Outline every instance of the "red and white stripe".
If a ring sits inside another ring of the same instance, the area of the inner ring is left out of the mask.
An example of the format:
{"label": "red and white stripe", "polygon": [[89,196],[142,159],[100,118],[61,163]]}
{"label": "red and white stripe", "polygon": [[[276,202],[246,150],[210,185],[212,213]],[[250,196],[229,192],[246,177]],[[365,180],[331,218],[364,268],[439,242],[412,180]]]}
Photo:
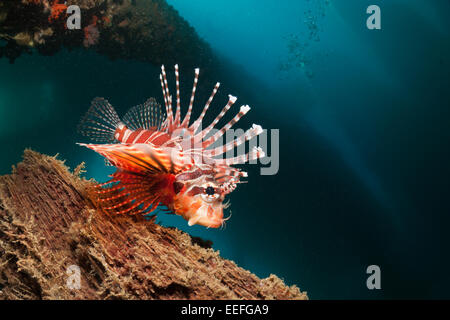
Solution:
{"label": "red and white stripe", "polygon": [[190,129],[195,133],[202,123],[202,121],[213,99],[219,88],[220,84],[221,83],[217,82],[209,98],[206,103],[202,112],[197,120],[195,121],[194,122],[189,129]]}
{"label": "red and white stripe", "polygon": [[233,119],[226,124],[223,128],[218,131],[212,136],[205,141],[203,143],[203,147],[205,148],[217,141],[220,137],[222,137],[224,133],[230,129],[237,122],[250,110],[250,107],[247,105],[243,106],[241,106],[240,110]]}
{"label": "red and white stripe", "polygon": [[223,109],[208,127],[195,135],[195,139],[201,139],[205,137],[214,127],[225,114],[231,107],[235,102],[237,99],[235,96],[229,95],[229,100],[228,102]]}
{"label": "red and white stripe", "polygon": [[180,94],[179,75],[178,64],[176,64],[175,67],[176,84],[177,106],[174,124],[175,126],[176,127],[180,125],[180,116],[181,112],[180,101]]}
{"label": "red and white stripe", "polygon": [[181,125],[182,128],[187,128],[189,124],[190,119],[193,105],[195,96],[196,89],[198,81],[199,73],[200,69],[198,68],[195,69],[195,74],[192,92],[189,105],[188,110],[183,121]]}
{"label": "red and white stripe", "polygon": [[205,153],[207,156],[211,156],[211,157],[223,154],[239,146],[257,136],[263,132],[263,130],[261,126],[254,124],[253,123],[252,128],[248,129],[245,133],[240,136],[232,141],[231,141],[224,145],[217,147],[213,149],[206,150]]}

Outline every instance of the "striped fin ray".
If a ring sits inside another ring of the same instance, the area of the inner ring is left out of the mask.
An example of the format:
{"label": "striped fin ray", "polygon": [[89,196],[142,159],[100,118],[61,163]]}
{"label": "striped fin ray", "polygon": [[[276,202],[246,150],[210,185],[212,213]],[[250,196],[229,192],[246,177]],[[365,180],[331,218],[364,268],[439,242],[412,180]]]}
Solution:
{"label": "striped fin ray", "polygon": [[168,123],[168,128],[169,132],[172,132],[174,127],[174,122],[172,104],[172,96],[171,96],[169,91],[167,79],[164,65],[162,65],[161,68],[162,79],[161,82],[163,89],[163,93],[165,96],[166,101],[167,99],[166,108]]}
{"label": "striped fin ray", "polygon": [[242,164],[265,157],[265,154],[261,147],[254,147],[251,151],[243,155],[240,155],[235,157],[222,159],[215,159],[217,165],[225,165],[229,166],[231,165]]}
{"label": "striped fin ray", "polygon": [[178,64],[176,64],[175,67],[176,85],[176,98],[177,106],[175,118],[175,127],[178,127],[180,124],[181,111],[180,100],[180,94],[179,75]]}
{"label": "striped fin ray", "polygon": [[196,89],[198,81],[199,73],[200,69],[198,68],[195,69],[195,74],[192,92],[189,105],[188,110],[183,121],[181,125],[182,128],[187,128],[189,124],[190,119],[194,101]]}
{"label": "striped fin ray", "polygon": [[[150,193],[146,192],[146,188],[139,188],[133,189],[124,184],[122,191],[116,196],[112,196],[105,199],[106,204],[102,204],[102,208],[115,214],[122,214],[126,213],[131,214],[135,214],[140,213],[146,210],[150,205],[154,203],[158,196]],[[139,206],[145,204],[143,208],[136,210]]]}
{"label": "striped fin ray", "polygon": [[162,74],[159,75],[159,79],[161,82],[161,88],[163,93],[164,101],[164,105],[166,108],[166,115],[167,115],[166,119],[163,124],[163,127],[167,129],[172,126],[172,124],[173,118],[170,117],[171,113],[170,111],[169,113],[169,98],[167,92],[166,94],[166,89],[164,85],[164,82]]}
{"label": "striped fin ray", "polygon": [[78,128],[79,133],[90,138],[91,140],[99,142],[114,142],[115,140],[114,135],[116,128],[122,123],[117,113],[112,106],[106,99],[97,97],[98,98],[93,99],[90,107],[79,123]]}
{"label": "striped fin ray", "polygon": [[243,106],[241,106],[240,110],[232,120],[230,121],[223,127],[212,136],[205,141],[203,143],[203,147],[206,148],[215,142],[227,131],[245,115],[250,109],[251,108],[247,105]]}
{"label": "striped fin ray", "polygon": [[[141,193],[145,191],[145,187],[142,187],[142,181],[139,186],[133,186],[129,184],[127,184],[127,188],[125,190],[124,184],[120,183],[117,184],[110,188],[97,192],[98,194],[107,195],[108,193],[108,196],[99,197],[98,200],[100,202],[105,202],[114,201],[121,198],[122,197],[127,196],[131,193]],[[115,207],[119,207],[119,205]]]}
{"label": "striped fin ray", "polygon": [[168,114],[169,113],[168,104],[167,96],[165,90],[164,82],[163,81],[162,74],[160,74],[160,78],[161,86],[163,94],[164,104],[165,104],[166,114]]}
{"label": "striped fin ray", "polygon": [[183,155],[181,151],[176,151],[170,148],[163,148],[157,147],[151,144],[146,144],[138,143],[136,144],[79,144],[93,150],[105,157],[116,167],[123,170],[133,172],[137,172],[149,174],[164,173],[178,173],[185,165],[189,163],[190,158]]}
{"label": "striped fin ray", "polygon": [[247,177],[247,173],[238,169],[226,166],[219,166],[215,168],[215,180],[219,183],[228,183],[231,181],[235,183],[242,177]]}
{"label": "striped fin ray", "polygon": [[145,129],[147,130],[152,129],[160,130],[165,119],[165,115],[161,107],[154,98],[150,98],[143,104],[133,107],[127,112],[123,118],[123,122],[132,130]]}
{"label": "striped fin ray", "polygon": [[231,141],[224,145],[217,147],[213,149],[206,150],[205,153],[206,155],[211,157],[223,154],[235,148],[252,139],[262,133],[263,131],[262,127],[258,125],[254,124],[253,123],[252,128],[248,129],[245,133],[240,136],[232,141]]}
{"label": "striped fin ray", "polygon": [[161,201],[160,187],[168,178],[168,174],[142,175],[127,171],[120,170],[113,174],[111,180],[106,183],[110,185],[110,187],[105,188],[103,184],[96,186],[95,190],[97,203],[107,212],[113,214],[147,214],[154,210]]}
{"label": "striped fin ray", "polygon": [[221,83],[217,82],[209,98],[206,103],[202,112],[197,120],[191,125],[189,129],[193,132],[195,133],[200,126],[205,115],[212,101],[220,86],[220,84]]}
{"label": "striped fin ray", "polygon": [[231,107],[235,102],[237,99],[235,96],[229,95],[229,99],[228,102],[223,109],[208,127],[196,134],[194,138],[199,140],[205,137],[214,127],[225,114]]}

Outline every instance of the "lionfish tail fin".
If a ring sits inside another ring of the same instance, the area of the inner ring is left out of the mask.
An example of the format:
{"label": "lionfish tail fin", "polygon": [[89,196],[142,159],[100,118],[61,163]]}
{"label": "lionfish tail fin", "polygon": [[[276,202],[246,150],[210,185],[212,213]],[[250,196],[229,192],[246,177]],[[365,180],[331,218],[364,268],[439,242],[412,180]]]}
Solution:
{"label": "lionfish tail fin", "polygon": [[82,118],[78,126],[78,132],[84,136],[89,137],[92,141],[103,142],[114,142],[115,140],[114,135],[117,127],[119,127],[122,123],[117,113],[114,108],[106,99],[98,97],[92,100],[90,108]]}

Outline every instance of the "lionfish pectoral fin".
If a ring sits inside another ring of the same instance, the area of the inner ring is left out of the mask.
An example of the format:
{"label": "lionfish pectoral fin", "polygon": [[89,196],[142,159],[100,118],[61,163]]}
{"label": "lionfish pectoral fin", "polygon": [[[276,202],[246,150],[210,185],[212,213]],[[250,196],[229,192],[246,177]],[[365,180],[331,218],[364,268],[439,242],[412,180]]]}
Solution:
{"label": "lionfish pectoral fin", "polygon": [[171,153],[164,150],[164,149],[156,147],[150,144],[87,144],[79,143],[79,145],[84,146],[93,150],[106,158],[114,166],[120,169],[133,172],[138,172],[147,174],[170,173],[178,171],[181,168],[173,162]]}
{"label": "lionfish pectoral fin", "polygon": [[148,176],[118,169],[118,171],[112,175],[112,179],[108,182],[110,186],[97,185],[95,189],[95,199],[99,206],[108,213],[115,214],[140,214],[147,215],[155,212],[163,194],[160,187],[165,178],[164,175],[158,175]]}
{"label": "lionfish pectoral fin", "polygon": [[106,166],[113,166],[113,164],[106,158],[104,158],[105,167]]}

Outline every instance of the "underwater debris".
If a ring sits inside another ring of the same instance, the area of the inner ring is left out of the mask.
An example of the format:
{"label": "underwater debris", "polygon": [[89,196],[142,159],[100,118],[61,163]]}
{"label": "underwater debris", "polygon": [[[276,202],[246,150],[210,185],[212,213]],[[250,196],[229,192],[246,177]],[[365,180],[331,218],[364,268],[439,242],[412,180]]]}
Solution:
{"label": "underwater debris", "polygon": [[[197,245],[199,239],[193,239],[187,234],[174,228],[167,228],[139,216],[112,216],[94,209],[86,190],[96,182],[78,177],[83,170],[82,164],[71,173],[61,160],[26,149],[23,161],[14,168],[11,175],[0,176],[0,299],[303,299],[308,299],[307,295],[295,286],[288,287],[275,275],[262,279],[239,267],[232,261],[221,258],[217,251]],[[68,284],[67,269],[79,267],[81,280],[79,289],[73,291]]]}
{"label": "underwater debris", "polygon": [[[200,64],[207,66],[213,59],[212,51],[207,43],[200,38],[195,31],[178,13],[173,7],[167,4],[165,0],[70,0],[66,1],[58,0],[23,0],[19,1],[0,1],[0,55],[9,59],[11,63],[22,54],[36,52],[46,55],[52,55],[64,48],[88,48],[114,59],[132,59],[157,64],[178,62],[191,67]],[[72,30],[67,29],[67,8],[72,5],[77,5],[81,12],[81,28]]]}

